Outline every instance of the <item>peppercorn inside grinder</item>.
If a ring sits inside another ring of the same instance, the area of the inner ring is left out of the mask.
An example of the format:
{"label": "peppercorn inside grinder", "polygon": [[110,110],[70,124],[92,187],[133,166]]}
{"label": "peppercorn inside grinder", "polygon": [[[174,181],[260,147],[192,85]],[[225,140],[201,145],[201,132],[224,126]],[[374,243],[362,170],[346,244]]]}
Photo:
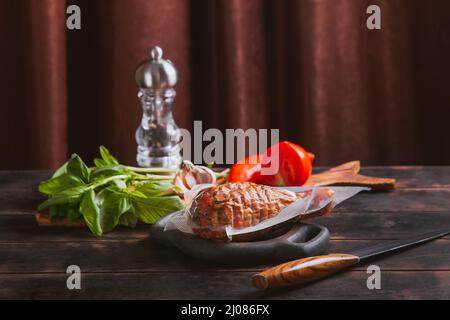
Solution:
{"label": "peppercorn inside grinder", "polygon": [[178,83],[178,73],[174,64],[170,61],[163,58],[163,52],[161,48],[156,46],[150,49],[150,59],[144,61],[137,68],[135,74],[135,80],[140,89],[137,97],[141,100],[143,110],[143,114],[140,126],[136,131],[137,153],[137,162],[140,167],[153,167],[178,168],[182,160],[180,153],[180,132],[178,126],[175,124],[172,113],[172,105],[176,92],[173,88]]}

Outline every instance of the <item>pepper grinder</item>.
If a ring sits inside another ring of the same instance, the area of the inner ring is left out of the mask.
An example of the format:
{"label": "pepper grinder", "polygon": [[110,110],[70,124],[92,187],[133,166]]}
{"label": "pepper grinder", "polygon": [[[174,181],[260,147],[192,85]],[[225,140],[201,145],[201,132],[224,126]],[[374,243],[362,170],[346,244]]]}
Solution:
{"label": "pepper grinder", "polygon": [[137,153],[137,162],[140,167],[162,167],[175,169],[178,168],[182,160],[180,153],[180,133],[177,125],[175,124],[172,113],[172,105],[176,92],[173,88],[178,83],[178,73],[174,64],[170,61],[163,58],[163,50],[156,46],[150,49],[150,59],[143,61],[137,68],[135,74],[135,80],[140,89],[138,95],[142,105],[143,110],[143,114],[140,126],[136,131]]}

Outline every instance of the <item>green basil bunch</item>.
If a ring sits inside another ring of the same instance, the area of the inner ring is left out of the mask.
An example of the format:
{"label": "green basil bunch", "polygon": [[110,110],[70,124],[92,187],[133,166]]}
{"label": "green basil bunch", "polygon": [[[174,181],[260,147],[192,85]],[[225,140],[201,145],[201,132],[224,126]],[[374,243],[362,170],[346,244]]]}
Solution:
{"label": "green basil bunch", "polygon": [[48,210],[52,221],[65,216],[70,223],[82,218],[93,234],[99,236],[113,229],[118,225],[135,226],[139,220],[150,225],[167,214],[184,208],[184,203],[172,191],[174,187],[171,181],[176,170],[160,168],[139,168],[122,165],[110,153],[105,147],[100,146],[100,158],[94,159],[95,167],[89,168],[77,154],[73,154],[68,161],[57,170],[50,179],[40,183],[39,191],[49,198],[38,206],[39,211]]}

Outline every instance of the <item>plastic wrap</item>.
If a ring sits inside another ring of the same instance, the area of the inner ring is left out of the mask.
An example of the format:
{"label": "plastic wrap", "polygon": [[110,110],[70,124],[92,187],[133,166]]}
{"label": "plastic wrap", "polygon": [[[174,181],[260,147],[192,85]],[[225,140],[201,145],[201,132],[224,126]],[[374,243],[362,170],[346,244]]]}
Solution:
{"label": "plastic wrap", "polygon": [[[175,214],[166,226],[165,230],[170,230],[175,228],[183,232],[197,235],[204,238],[221,241],[246,241],[255,240],[263,236],[270,236],[271,233],[283,226],[311,217],[324,215],[330,212],[336,205],[360,192],[370,188],[358,187],[292,187],[272,188],[268,191],[273,191],[272,197],[272,202],[290,203],[280,210],[276,212],[256,223],[250,223],[235,225],[237,219],[231,218],[229,222],[223,219],[216,221],[216,226],[208,225],[199,225],[194,221],[192,204],[194,199],[207,189],[212,185],[199,185],[193,190],[185,194],[185,201],[187,201],[187,205],[186,209]],[[241,213],[245,210],[246,200],[252,207],[255,201],[258,201],[258,193],[253,199],[245,199],[238,206]],[[258,211],[253,208],[248,209]]]}

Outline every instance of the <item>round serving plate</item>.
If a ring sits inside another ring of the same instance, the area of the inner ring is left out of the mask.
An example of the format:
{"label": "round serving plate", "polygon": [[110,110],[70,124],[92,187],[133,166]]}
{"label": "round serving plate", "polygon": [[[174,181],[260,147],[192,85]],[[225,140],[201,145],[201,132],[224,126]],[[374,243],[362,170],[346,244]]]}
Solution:
{"label": "round serving plate", "polygon": [[203,239],[191,234],[182,232],[177,229],[165,230],[166,223],[170,220],[173,214],[170,214],[157,222],[151,229],[151,237],[161,244],[166,245],[173,246],[190,256],[213,263],[228,264],[236,265],[270,263],[274,263],[323,254],[329,246],[329,232],[327,228],[319,225],[298,223],[288,225],[284,228],[275,231],[271,238],[257,241],[245,242],[219,242]]}

